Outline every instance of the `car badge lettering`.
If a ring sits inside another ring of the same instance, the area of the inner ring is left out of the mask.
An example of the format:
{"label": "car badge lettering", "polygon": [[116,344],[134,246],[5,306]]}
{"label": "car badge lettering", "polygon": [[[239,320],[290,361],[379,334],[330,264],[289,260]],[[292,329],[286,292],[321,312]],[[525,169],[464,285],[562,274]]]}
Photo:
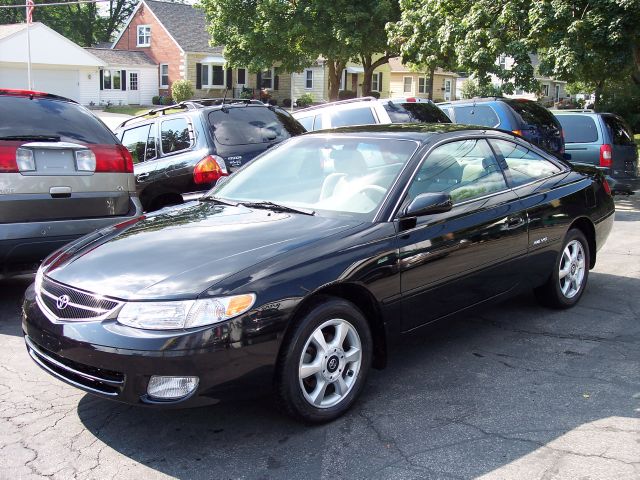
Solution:
{"label": "car badge lettering", "polygon": [[56,300],[56,306],[58,310],[64,310],[68,305],[70,301],[70,297],[66,294],[59,296]]}

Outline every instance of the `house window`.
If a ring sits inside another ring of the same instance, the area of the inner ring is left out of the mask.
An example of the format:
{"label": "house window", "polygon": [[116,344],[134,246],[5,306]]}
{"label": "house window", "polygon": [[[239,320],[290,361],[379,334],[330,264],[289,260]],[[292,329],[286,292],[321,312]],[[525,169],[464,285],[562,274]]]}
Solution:
{"label": "house window", "polygon": [[269,69],[268,69],[261,72],[261,83],[260,87],[262,88],[271,89],[273,88],[273,79],[274,75],[273,68]]}
{"label": "house window", "polygon": [[168,88],[169,86],[169,65],[167,64],[160,64],[160,87],[163,88]]}
{"label": "house window", "polygon": [[422,76],[418,78],[418,93],[422,94],[427,93],[427,84],[426,77]]}
{"label": "house window", "polygon": [[121,70],[103,70],[103,84],[102,86],[103,90],[121,90]]}
{"label": "house window", "polygon": [[237,84],[240,85],[245,85],[246,83],[246,69],[244,68],[239,68],[237,71]]}
{"label": "house window", "polygon": [[499,56],[499,64],[502,69],[506,69],[506,55],[503,54]]}
{"label": "house window", "polygon": [[371,90],[379,93],[382,87],[380,79],[380,72],[373,72],[372,77]]}
{"label": "house window", "polygon": [[339,90],[345,90],[346,82],[347,71],[344,68],[340,79],[340,83]]}
{"label": "house window", "polygon": [[309,69],[305,69],[305,89],[313,89],[313,70]]}
{"label": "house window", "polygon": [[406,93],[413,93],[413,77],[404,77],[403,82],[403,92]]}
{"label": "house window", "polygon": [[151,38],[151,25],[137,25],[137,47],[149,47]]}
{"label": "house window", "polygon": [[543,92],[543,96],[548,97],[549,95],[549,84],[543,84],[542,88]]}
{"label": "house window", "polygon": [[224,69],[222,65],[202,64],[201,78],[202,88],[225,87],[224,80]]}

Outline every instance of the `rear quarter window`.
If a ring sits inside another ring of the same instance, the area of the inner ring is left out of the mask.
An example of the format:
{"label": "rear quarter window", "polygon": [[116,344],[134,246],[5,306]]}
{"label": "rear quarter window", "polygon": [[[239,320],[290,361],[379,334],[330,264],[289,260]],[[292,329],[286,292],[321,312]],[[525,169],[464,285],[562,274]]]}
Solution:
{"label": "rear quarter window", "polygon": [[634,145],[633,135],[632,135],[630,130],[622,120],[616,117],[608,115],[604,115],[603,119],[612,138],[612,142],[616,145],[625,145],[630,146]]}
{"label": "rear quarter window", "polygon": [[355,108],[346,110],[335,111],[330,113],[331,125],[334,128],[344,126],[377,124],[376,120],[370,107]]}
{"label": "rear quarter window", "polygon": [[558,115],[558,119],[562,127],[564,133],[565,143],[592,143],[598,141],[598,132],[595,121],[592,117],[585,115]]}
{"label": "rear quarter window", "polygon": [[0,96],[0,116],[3,120],[0,124],[0,137],[11,136],[36,136],[59,137],[62,142],[78,142],[88,144],[105,144],[112,145],[118,143],[117,139],[105,125],[100,121],[87,109],[75,103],[36,97],[32,99],[24,97]]}
{"label": "rear quarter window", "polygon": [[405,103],[399,103],[389,102],[383,105],[393,123],[452,123],[442,110],[440,110],[437,106],[427,102]]}
{"label": "rear quarter window", "polygon": [[186,118],[175,118],[173,119],[161,121],[161,131],[160,136],[161,138],[162,152],[166,154],[176,153],[190,148],[192,141],[191,143],[190,125]]}
{"label": "rear quarter window", "polygon": [[493,108],[487,105],[474,105],[469,106],[453,106],[456,123],[462,124],[486,126],[489,127],[495,127],[499,125],[500,121],[496,113]]}
{"label": "rear quarter window", "polygon": [[305,132],[305,127],[287,113],[277,108],[273,110],[265,107],[257,107],[243,106],[211,111],[208,116],[208,121],[217,142],[224,145],[241,145],[279,142],[291,137]]}

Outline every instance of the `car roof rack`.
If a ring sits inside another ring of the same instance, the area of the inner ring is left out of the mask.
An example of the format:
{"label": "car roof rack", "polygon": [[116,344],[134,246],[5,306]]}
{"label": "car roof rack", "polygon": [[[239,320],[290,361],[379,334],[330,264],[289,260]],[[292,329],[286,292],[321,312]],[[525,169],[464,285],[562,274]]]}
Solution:
{"label": "car roof rack", "polygon": [[340,105],[360,102],[373,101],[377,100],[375,97],[370,96],[366,97],[362,97],[337,101],[324,103],[323,104],[311,106],[297,111],[299,112],[310,111],[317,109],[322,108],[329,106]]}
{"label": "car roof rack", "polygon": [[119,124],[117,128],[122,128],[127,124],[136,120],[147,119],[156,115],[167,115],[169,110],[183,109],[189,111],[201,109],[209,106],[226,105],[242,103],[246,105],[252,104],[259,105],[266,105],[259,100],[253,99],[221,98],[213,98],[193,99],[159,108],[151,109],[144,113],[132,117]]}
{"label": "car roof rack", "polygon": [[561,112],[580,113],[595,113],[595,109],[553,109],[554,112]]}

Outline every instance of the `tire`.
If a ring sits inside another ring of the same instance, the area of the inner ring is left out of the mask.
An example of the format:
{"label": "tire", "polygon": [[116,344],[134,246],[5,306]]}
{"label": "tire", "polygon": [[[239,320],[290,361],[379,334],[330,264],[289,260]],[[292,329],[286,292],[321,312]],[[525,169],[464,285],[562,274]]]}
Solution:
{"label": "tire", "polygon": [[[276,366],[275,387],[279,407],[294,418],[309,423],[322,423],[331,421],[343,415],[353,404],[363,388],[371,364],[373,343],[370,328],[364,316],[356,306],[345,300],[332,297],[322,297],[319,302],[304,313],[298,320],[294,330],[285,340]],[[336,340],[335,334],[342,334]]]}
{"label": "tire", "polygon": [[554,269],[546,283],[534,290],[535,296],[542,305],[557,309],[565,309],[570,308],[577,304],[585,290],[588,281],[590,258],[589,245],[583,232],[577,229],[571,229],[567,234],[561,250],[554,265]]}

